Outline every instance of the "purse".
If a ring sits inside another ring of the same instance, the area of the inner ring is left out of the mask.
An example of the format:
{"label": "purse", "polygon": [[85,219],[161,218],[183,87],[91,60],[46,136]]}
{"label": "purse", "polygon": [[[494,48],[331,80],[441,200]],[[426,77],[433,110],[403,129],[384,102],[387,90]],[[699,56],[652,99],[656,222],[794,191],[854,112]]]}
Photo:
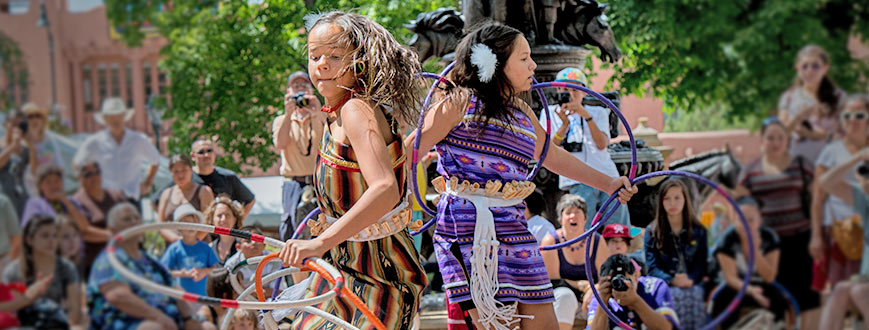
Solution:
{"label": "purse", "polygon": [[831,230],[831,235],[838,248],[848,260],[860,260],[863,254],[864,240],[864,236],[862,220],[858,214],[839,221],[834,221]]}

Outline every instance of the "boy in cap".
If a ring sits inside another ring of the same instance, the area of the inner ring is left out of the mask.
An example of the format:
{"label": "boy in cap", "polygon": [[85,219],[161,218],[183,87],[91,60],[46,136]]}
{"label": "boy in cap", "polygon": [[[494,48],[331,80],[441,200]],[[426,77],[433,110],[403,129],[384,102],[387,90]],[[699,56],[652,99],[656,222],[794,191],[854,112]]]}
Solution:
{"label": "boy in cap", "polygon": [[[170,272],[175,277],[180,278],[180,285],[187,292],[206,296],[206,282],[207,276],[219,261],[212,248],[206,243],[201,241],[197,231],[191,230],[180,230],[182,239],[169,245],[163,255],[161,262]],[[204,216],[188,202],[177,207],[173,214],[173,220],[177,222],[204,223]]]}

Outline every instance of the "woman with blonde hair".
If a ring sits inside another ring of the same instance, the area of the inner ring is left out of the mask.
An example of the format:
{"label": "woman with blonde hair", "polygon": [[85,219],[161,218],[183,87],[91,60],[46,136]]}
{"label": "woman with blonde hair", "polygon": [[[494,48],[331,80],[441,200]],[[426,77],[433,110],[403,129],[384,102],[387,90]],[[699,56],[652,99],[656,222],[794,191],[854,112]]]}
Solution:
{"label": "woman with blonde hair", "polygon": [[[227,196],[221,195],[215,198],[205,211],[205,224],[223,227],[233,229],[240,229],[243,224],[242,208]],[[228,235],[214,235],[210,245],[218,258],[220,266],[224,264],[226,260],[237,252],[235,238]]]}

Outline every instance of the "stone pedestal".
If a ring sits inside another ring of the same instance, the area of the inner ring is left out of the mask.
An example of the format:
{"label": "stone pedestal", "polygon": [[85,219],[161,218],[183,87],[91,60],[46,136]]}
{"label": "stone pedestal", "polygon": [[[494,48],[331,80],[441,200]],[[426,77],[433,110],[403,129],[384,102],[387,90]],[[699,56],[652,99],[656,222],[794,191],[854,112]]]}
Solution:
{"label": "stone pedestal", "polygon": [[540,45],[532,47],[532,58],[537,65],[535,72],[535,76],[538,82],[548,82],[553,80],[558,71],[568,67],[584,68],[588,56],[592,51],[583,47],[564,45]]}

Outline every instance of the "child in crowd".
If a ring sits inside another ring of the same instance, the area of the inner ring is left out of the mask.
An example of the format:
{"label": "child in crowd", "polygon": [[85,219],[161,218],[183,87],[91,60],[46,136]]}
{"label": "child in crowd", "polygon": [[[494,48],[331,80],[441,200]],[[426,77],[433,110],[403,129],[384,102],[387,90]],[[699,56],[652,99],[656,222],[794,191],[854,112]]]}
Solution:
{"label": "child in crowd", "polygon": [[[200,295],[206,295],[206,280],[213,267],[218,263],[217,256],[207,243],[201,241],[198,237],[198,232],[193,230],[180,230],[182,239],[169,245],[161,258],[161,262],[170,272],[175,277],[180,278],[180,285],[185,291]],[[204,223],[204,216],[189,203],[185,203],[176,208],[173,214],[174,222]]]}
{"label": "child in crowd", "polygon": [[[265,249],[265,244],[260,242],[256,242],[249,239],[237,239],[236,244],[237,253],[226,260],[225,268],[230,272],[242,261],[251,258],[269,254]],[[256,265],[243,266],[235,275],[239,276],[241,285],[245,288],[254,283]],[[262,273],[264,275],[280,270],[280,264],[275,262],[270,262],[265,267]],[[240,230],[263,236],[263,232],[258,228],[254,226],[244,226]],[[265,286],[265,293],[268,297],[272,294],[272,290],[271,286]]]}
{"label": "child in crowd", "polygon": [[228,328],[230,330],[255,330],[260,328],[257,327],[258,321],[257,312],[253,310],[235,310],[234,312]]}
{"label": "child in crowd", "polygon": [[706,321],[704,290],[702,284],[707,272],[708,258],[707,231],[695,216],[690,191],[684,182],[677,178],[671,178],[660,184],[656,215],[656,219],[647,227],[645,237],[645,260],[649,269],[649,275],[664,280],[669,286],[675,302],[675,307],[681,326],[685,329],[700,329]]}

